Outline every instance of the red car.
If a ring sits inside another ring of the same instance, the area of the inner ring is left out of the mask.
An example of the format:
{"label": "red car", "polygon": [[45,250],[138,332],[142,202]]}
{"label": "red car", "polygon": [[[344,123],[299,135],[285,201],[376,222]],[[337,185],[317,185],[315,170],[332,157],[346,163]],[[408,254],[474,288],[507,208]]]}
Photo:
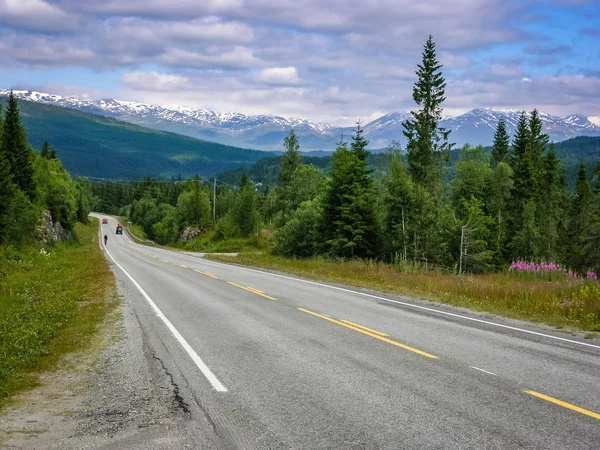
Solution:
{"label": "red car", "polygon": [[108,219],[106,218],[105,217],[102,221],[103,224],[108,224]]}

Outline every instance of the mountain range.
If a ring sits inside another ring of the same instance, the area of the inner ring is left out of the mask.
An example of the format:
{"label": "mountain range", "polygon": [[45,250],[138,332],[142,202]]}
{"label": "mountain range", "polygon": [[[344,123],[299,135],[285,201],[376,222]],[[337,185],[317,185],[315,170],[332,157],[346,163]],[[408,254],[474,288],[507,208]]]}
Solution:
{"label": "mountain range", "polygon": [[[141,179],[147,176],[158,177],[190,177],[197,174],[206,178],[228,170],[251,166],[257,161],[274,153],[244,149],[141,126],[114,119],[54,105],[20,100],[19,108],[30,144],[38,150],[46,139],[56,150],[66,169],[74,176],[83,176],[95,179]],[[0,108],[6,101],[6,97],[0,96]]]}
{"label": "mountain range", "polygon": [[[142,126],[234,146],[271,151],[276,150],[281,151],[283,139],[293,127],[299,136],[302,151],[332,151],[343,133],[348,139],[354,127],[342,127],[301,119],[293,119],[268,115],[248,115],[232,112],[218,112],[179,106],[164,106],[111,99],[90,101],[27,90],[14,90],[14,94],[21,99],[40,103],[60,106],[112,118]],[[483,108],[472,110],[459,116],[444,118],[439,126],[452,130],[450,140],[460,146],[466,142],[476,145],[491,145],[495,129],[500,118],[505,118],[509,132],[513,135],[521,111]],[[576,114],[560,117],[541,112],[544,131],[549,134],[551,140],[557,142],[579,136],[600,136],[600,116],[587,116]],[[402,132],[402,123],[411,115],[406,112],[394,112],[363,125],[370,149],[381,149],[396,140],[403,146],[406,140]],[[9,91],[0,89],[0,96],[7,95]]]}

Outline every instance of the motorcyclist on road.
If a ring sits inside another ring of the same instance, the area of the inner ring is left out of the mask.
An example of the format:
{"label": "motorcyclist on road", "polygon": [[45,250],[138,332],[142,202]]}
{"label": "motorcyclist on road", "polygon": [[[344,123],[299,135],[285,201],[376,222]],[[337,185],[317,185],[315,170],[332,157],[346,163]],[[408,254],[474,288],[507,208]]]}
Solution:
{"label": "motorcyclist on road", "polygon": [[106,246],[107,242],[108,236],[105,234],[104,237],[104,243]]}

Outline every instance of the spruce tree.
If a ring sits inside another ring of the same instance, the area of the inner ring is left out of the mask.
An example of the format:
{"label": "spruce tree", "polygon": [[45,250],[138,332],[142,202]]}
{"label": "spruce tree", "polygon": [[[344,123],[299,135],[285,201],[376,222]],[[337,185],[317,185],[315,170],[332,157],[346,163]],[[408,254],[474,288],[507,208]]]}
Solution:
{"label": "spruce tree", "polygon": [[504,118],[500,118],[495,133],[493,142],[493,146],[491,154],[491,165],[494,169],[498,163],[503,162],[508,162],[510,155],[510,139],[506,129],[506,122]]}
{"label": "spruce tree", "polygon": [[3,127],[2,146],[4,152],[9,162],[16,186],[24,192],[32,199],[35,193],[33,158],[27,140],[26,132],[22,124],[16,98],[15,98],[11,90],[8,100]]}
{"label": "spruce tree", "polygon": [[557,156],[554,144],[551,144],[548,153],[543,158],[543,164],[541,180],[543,188],[540,192],[540,199],[538,209],[538,220],[540,231],[541,244],[540,247],[540,256],[545,259],[551,261],[556,261],[559,256],[559,229],[561,225],[561,220],[564,196],[564,181],[561,175],[561,163]]}
{"label": "spruce tree", "polygon": [[422,63],[418,65],[417,75],[418,79],[413,88],[413,101],[423,108],[418,111],[411,111],[412,118],[403,123],[403,132],[408,140],[407,149],[409,170],[415,182],[433,191],[441,178],[443,158],[441,154],[452,146],[448,143],[449,131],[438,127],[438,123],[441,119],[442,111],[441,106],[445,99],[445,91],[446,83],[441,71],[442,66],[437,59],[435,47],[432,36],[429,36],[422,54]]}
{"label": "spruce tree", "polygon": [[377,224],[374,207],[376,203],[375,194],[372,181],[368,175],[366,143],[358,126],[349,149],[342,141],[332,157],[329,188],[325,194],[323,216],[321,231],[325,241],[325,250],[332,256],[348,258],[371,258],[379,256],[379,248]]}
{"label": "spruce tree", "polygon": [[296,170],[302,163],[300,152],[300,148],[298,139],[293,129],[291,129],[289,135],[284,140],[284,147],[286,150],[285,154],[281,157],[281,170],[278,181],[278,185],[281,187],[285,187],[291,182],[293,175]]}
{"label": "spruce tree", "polygon": [[[523,111],[520,116],[516,132],[513,143],[513,152],[511,160],[511,166],[514,176],[514,180],[511,203],[513,208],[509,233],[514,242],[511,243],[511,251],[513,258],[524,257],[524,252],[519,247],[524,241],[522,238],[523,234],[525,206],[534,196],[534,184],[533,177],[534,171],[533,162],[531,156],[531,135],[526,117]],[[535,211],[535,204],[529,207],[528,212]],[[518,234],[522,235],[518,242],[513,239]],[[531,222],[527,222],[528,227],[533,226]],[[530,236],[536,233],[528,232],[527,235]]]}
{"label": "spruce tree", "polygon": [[586,166],[583,162],[579,168],[577,176],[576,191],[571,203],[568,230],[567,228],[568,248],[566,258],[572,268],[581,271],[586,269],[592,266],[594,262],[589,260],[589,256],[586,252],[586,238],[590,233],[593,210],[593,198],[590,183],[587,174]]}
{"label": "spruce tree", "polygon": [[0,244],[4,239],[4,230],[5,226],[3,218],[6,218],[7,211],[8,211],[15,192],[15,187],[13,181],[13,177],[11,172],[10,165],[0,146]]}
{"label": "spruce tree", "polygon": [[542,121],[536,108],[531,113],[529,124],[531,157],[533,172],[532,177],[534,196],[540,188],[543,174],[543,156],[550,137],[542,132]]}
{"label": "spruce tree", "polygon": [[240,183],[240,188],[233,211],[233,219],[239,230],[242,237],[248,237],[257,231],[258,220],[256,198],[255,185],[249,178],[245,170],[244,169]]}
{"label": "spruce tree", "polygon": [[49,159],[50,155],[50,149],[49,144],[47,140],[45,140],[42,145],[40,153],[42,158],[47,159]]}

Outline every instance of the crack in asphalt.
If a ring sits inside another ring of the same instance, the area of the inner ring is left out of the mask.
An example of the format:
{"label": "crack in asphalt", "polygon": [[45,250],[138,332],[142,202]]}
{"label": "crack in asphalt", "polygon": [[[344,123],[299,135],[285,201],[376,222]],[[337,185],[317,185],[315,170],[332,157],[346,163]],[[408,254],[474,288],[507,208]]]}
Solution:
{"label": "crack in asphalt", "polygon": [[162,360],[162,359],[157,356],[155,352],[152,353],[153,358],[159,362],[164,372],[169,379],[173,390],[174,400],[178,408],[182,409],[186,413],[190,412],[189,404],[182,397],[179,392],[179,386],[174,380],[173,376],[168,369]]}

